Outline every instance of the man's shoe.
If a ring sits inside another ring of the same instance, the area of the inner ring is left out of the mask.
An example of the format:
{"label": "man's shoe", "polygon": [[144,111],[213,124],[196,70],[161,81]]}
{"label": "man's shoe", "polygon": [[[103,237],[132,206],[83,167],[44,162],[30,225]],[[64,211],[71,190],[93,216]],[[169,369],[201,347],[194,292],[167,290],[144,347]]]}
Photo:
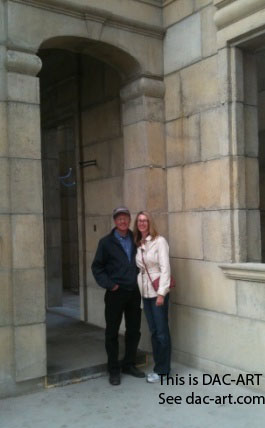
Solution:
{"label": "man's shoe", "polygon": [[114,374],[110,374],[109,377],[109,383],[114,386],[120,385],[121,381],[119,372]]}
{"label": "man's shoe", "polygon": [[156,383],[161,381],[159,380],[161,380],[159,375],[157,373],[153,372],[151,373],[149,373],[146,378],[146,381],[149,383]]}
{"label": "man's shoe", "polygon": [[145,373],[141,371],[137,368],[134,366],[130,366],[122,368],[122,372],[126,374],[128,374],[138,378],[143,378],[145,377]]}

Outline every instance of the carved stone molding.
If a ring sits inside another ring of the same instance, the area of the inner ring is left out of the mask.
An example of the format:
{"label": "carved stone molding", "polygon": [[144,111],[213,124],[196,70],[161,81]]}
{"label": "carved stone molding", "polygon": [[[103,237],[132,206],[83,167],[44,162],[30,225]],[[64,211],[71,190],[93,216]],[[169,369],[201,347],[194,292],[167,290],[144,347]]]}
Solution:
{"label": "carved stone molding", "polygon": [[235,263],[233,264],[223,264],[219,265],[223,272],[226,277],[230,279],[237,280],[255,282],[265,282],[265,264],[257,263]]}
{"label": "carved stone molding", "polygon": [[35,76],[40,70],[42,66],[41,59],[37,56],[33,54],[16,51],[8,50],[6,58],[6,67],[9,72],[13,72],[23,74]]}
{"label": "carved stone molding", "polygon": [[235,0],[227,2],[221,1],[215,2],[217,9],[214,20],[216,25],[218,29],[221,29],[248,16],[253,14],[260,10],[265,8],[265,0]]}
{"label": "carved stone molding", "polygon": [[156,98],[163,98],[165,91],[164,83],[163,81],[146,77],[140,77],[140,78],[128,84],[121,89],[120,95],[123,102],[142,96],[146,96]]}

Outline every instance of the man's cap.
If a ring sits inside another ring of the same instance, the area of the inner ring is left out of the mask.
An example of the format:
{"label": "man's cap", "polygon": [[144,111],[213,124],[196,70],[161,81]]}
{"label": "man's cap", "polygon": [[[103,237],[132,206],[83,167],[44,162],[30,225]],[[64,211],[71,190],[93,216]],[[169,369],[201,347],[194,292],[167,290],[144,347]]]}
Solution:
{"label": "man's cap", "polygon": [[119,214],[128,214],[126,215],[131,216],[129,209],[127,207],[121,206],[123,207],[118,207],[113,210],[113,218],[114,218]]}

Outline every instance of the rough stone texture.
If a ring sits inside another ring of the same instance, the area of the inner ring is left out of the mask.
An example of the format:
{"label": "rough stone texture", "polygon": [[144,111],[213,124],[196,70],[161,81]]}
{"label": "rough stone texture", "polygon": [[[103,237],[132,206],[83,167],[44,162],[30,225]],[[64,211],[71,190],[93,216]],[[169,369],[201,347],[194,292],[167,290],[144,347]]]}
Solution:
{"label": "rough stone texture", "polygon": [[15,325],[21,325],[45,322],[45,286],[44,269],[35,269],[33,270],[16,270],[13,275],[14,295],[14,319]]}
{"label": "rough stone texture", "polygon": [[[11,281],[11,276],[10,272],[0,270],[0,279],[1,289],[0,312],[0,327],[9,325],[12,321],[12,313],[13,311],[12,304]],[[2,342],[0,343],[4,343],[6,342]],[[1,357],[0,360],[1,362]],[[1,368],[1,363],[0,366]],[[1,374],[0,377],[1,379]]]}
{"label": "rough stone texture", "polygon": [[219,264],[196,260],[177,259],[171,258],[172,273],[176,281],[176,287],[173,292],[171,292],[173,302],[182,305],[202,308],[214,311],[232,314],[236,314],[236,297],[235,282],[225,278],[218,265]]}
{"label": "rough stone texture", "polygon": [[124,149],[125,169],[129,169],[149,165],[159,165],[164,166],[165,162],[164,137],[164,128],[162,124],[158,122],[138,122],[138,123],[124,127]]}
{"label": "rough stone texture", "polygon": [[12,227],[13,237],[12,241],[13,261],[13,268],[37,268],[45,266],[44,265],[43,230],[43,218],[39,215],[14,215],[12,218]]}
{"label": "rough stone texture", "polygon": [[168,210],[169,212],[180,211],[182,210],[182,206],[183,204],[182,200],[183,190],[182,167],[173,167],[167,169],[167,183],[168,205]]}
{"label": "rough stone texture", "polygon": [[163,23],[166,28],[175,23],[181,20],[192,13],[193,11],[193,4],[191,1],[183,0],[178,0],[172,2],[164,7],[163,12]]}
{"label": "rough stone texture", "polygon": [[22,381],[44,376],[46,373],[46,339],[45,341],[46,331],[45,324],[37,324],[35,325],[23,326],[15,328],[15,351],[16,373],[16,381]]}
{"label": "rough stone texture", "polygon": [[14,73],[8,73],[8,91],[7,98],[8,96],[8,101],[12,101],[28,103],[33,104],[39,104],[40,100],[39,99],[39,81],[36,77],[30,76]]}
{"label": "rough stone texture", "polygon": [[229,193],[229,162],[227,158],[211,161],[204,163],[199,163],[185,166],[183,170],[184,174],[184,190],[185,194],[184,198],[185,204],[185,209],[191,210],[198,209],[213,209],[228,208],[230,204]]}
{"label": "rough stone texture", "polygon": [[200,125],[201,135],[201,160],[208,160],[212,158],[216,158],[221,156],[225,156],[229,154],[229,138],[228,115],[228,111],[226,105],[218,108],[201,113],[201,120]]}
{"label": "rough stone texture", "polygon": [[0,215],[0,269],[7,269],[11,268],[12,264],[11,238],[11,221],[10,216],[6,215]]}
{"label": "rough stone texture", "polygon": [[202,229],[202,213],[179,213],[175,214],[169,214],[169,239],[170,253],[172,257],[195,259],[203,259],[203,252]]}
{"label": "rough stone texture", "polygon": [[259,339],[265,335],[265,323],[261,321],[226,315],[185,307],[179,307],[174,314],[174,318],[172,334],[173,347],[177,349],[202,358],[210,359],[211,361],[216,362],[248,372],[255,372],[262,373],[265,368],[264,358],[265,346],[264,341]]}
{"label": "rough stone texture", "polygon": [[176,24],[168,28],[164,41],[164,73],[167,74],[180,69],[192,63],[201,58],[201,44],[200,33],[201,31],[200,14],[195,14]]}
{"label": "rough stone texture", "polygon": [[170,120],[175,119],[181,116],[182,110],[181,87],[180,76],[179,72],[165,76],[164,80],[165,84],[165,117],[167,121]]}
{"label": "rough stone texture", "polygon": [[193,116],[181,118],[177,120],[166,123],[166,141],[167,161],[167,165],[170,166],[189,163],[194,162],[200,160],[200,120],[199,115],[191,115]]}
{"label": "rough stone texture", "polygon": [[41,162],[38,160],[16,159],[12,159],[10,171],[11,179],[11,209],[13,213],[42,213],[43,209],[42,186],[42,177]]}
{"label": "rough stone texture", "polygon": [[0,201],[0,213],[6,213],[10,212],[10,199],[9,186],[10,168],[8,159],[4,158],[0,158],[0,192],[1,196]]}
{"label": "rough stone texture", "polygon": [[206,8],[201,11],[201,15],[202,47],[202,56],[205,57],[212,55],[217,52],[217,30],[214,21],[215,8],[213,6]]}
{"label": "rough stone texture", "polygon": [[246,193],[247,201],[246,199],[247,207],[248,208],[259,208],[259,169],[258,160],[255,158],[246,158]]}
{"label": "rough stone texture", "polygon": [[265,321],[265,315],[264,298],[265,290],[264,283],[243,281],[237,281],[237,295],[238,315],[242,317]]}
{"label": "rough stone texture", "polygon": [[0,102],[0,132],[1,136],[0,143],[0,156],[6,156],[7,154],[8,145],[7,126],[7,114],[6,105],[4,102]]}
{"label": "rough stone texture", "polygon": [[220,210],[222,211],[216,211],[203,213],[203,249],[204,259],[210,261],[228,262],[232,261],[232,247],[231,232],[232,234],[231,225],[231,215],[230,211]]}
{"label": "rough stone texture", "polygon": [[218,72],[217,63],[217,56],[213,56],[180,71],[182,84],[183,96],[183,111],[185,115],[189,115],[193,113],[216,105],[219,101],[217,70]]}
{"label": "rough stone texture", "polygon": [[5,345],[0,347],[0,388],[2,383],[4,384],[5,381],[10,381],[12,378],[12,373],[13,351],[13,338],[12,329],[9,327],[1,327],[0,330],[0,340],[2,344],[4,344]]}
{"label": "rough stone texture", "polygon": [[124,126],[132,124],[141,121],[147,121],[164,122],[164,104],[162,98],[148,97],[142,96],[137,98],[130,100],[122,104],[122,121]]}
{"label": "rough stone texture", "polygon": [[248,210],[247,213],[247,253],[249,262],[262,262],[261,255],[261,237],[260,216],[260,212],[257,210]]}

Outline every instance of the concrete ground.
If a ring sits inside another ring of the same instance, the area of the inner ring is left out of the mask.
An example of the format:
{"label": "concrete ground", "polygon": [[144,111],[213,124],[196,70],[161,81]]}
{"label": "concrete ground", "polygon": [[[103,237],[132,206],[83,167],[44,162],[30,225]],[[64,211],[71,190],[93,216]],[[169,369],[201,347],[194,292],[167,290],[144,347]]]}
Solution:
{"label": "concrete ground", "polygon": [[[5,399],[0,401],[0,427],[5,428],[113,428],[119,427],[128,428],[163,428],[168,427],[189,428],[211,428],[215,427],[230,428],[260,428],[265,426],[265,404],[215,404],[212,400],[211,404],[186,404],[186,397],[191,395],[192,391],[198,396],[202,397],[207,395],[211,398],[222,396],[233,395],[233,403],[238,396],[247,397],[248,401],[259,394],[248,389],[236,386],[202,386],[202,372],[179,365],[175,365],[172,372],[184,377],[185,385],[171,386],[156,384],[147,384],[144,379],[136,379],[127,375],[123,376],[121,385],[114,387],[109,384],[106,376],[71,385],[49,389],[40,392],[14,398]],[[159,393],[175,396],[179,395],[182,399],[182,404],[159,404]],[[188,386],[189,376],[198,377],[199,385],[193,386]]]}

